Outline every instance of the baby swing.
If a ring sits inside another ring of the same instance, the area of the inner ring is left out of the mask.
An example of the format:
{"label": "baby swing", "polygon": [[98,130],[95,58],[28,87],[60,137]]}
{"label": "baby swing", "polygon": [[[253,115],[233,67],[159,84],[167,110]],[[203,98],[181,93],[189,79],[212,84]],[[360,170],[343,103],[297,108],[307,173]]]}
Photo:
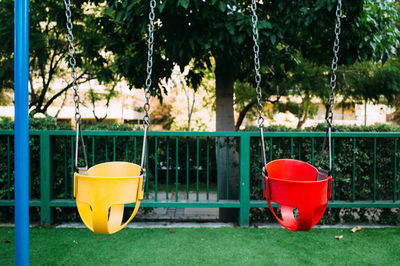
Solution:
{"label": "baby swing", "polygon": [[[279,159],[267,163],[265,150],[263,130],[264,124],[264,119],[262,113],[263,107],[261,103],[262,96],[260,85],[261,81],[257,25],[258,19],[256,12],[256,1],[252,0],[252,19],[253,29],[255,73],[256,89],[258,104],[258,115],[257,124],[260,131],[263,162],[263,174],[265,181],[264,197],[266,198],[269,208],[274,216],[282,226],[292,231],[309,231],[322,217],[327,207],[328,201],[331,197],[332,183],[332,156],[331,133],[333,115],[333,111],[336,83],[336,73],[338,60],[339,44],[339,37],[341,29],[342,1],[338,0],[336,12],[335,38],[333,48],[332,72],[330,82],[330,86],[331,90],[329,100],[329,109],[326,118],[327,125],[325,137],[322,146],[322,150],[318,168],[302,161],[291,159]],[[329,171],[325,170],[321,168],[322,159],[325,152],[325,148],[327,139],[329,148]],[[280,207],[280,211],[282,219],[278,217],[273,208],[271,202],[279,203]],[[298,209],[298,219],[295,218],[293,207]]]}
{"label": "baby swing", "polygon": [[[150,0],[148,50],[147,73],[144,108],[145,112],[143,120],[144,136],[143,140],[141,164],[139,165],[131,163],[118,161],[102,163],[88,168],[86,150],[82,134],[81,123],[81,115],[79,111],[79,103],[78,86],[76,78],[76,69],[75,48],[73,44],[74,38],[72,31],[73,27],[71,17],[70,0],[64,0],[66,12],[69,48],[69,64],[71,68],[71,75],[73,79],[73,83],[75,110],[76,136],[75,145],[75,159],[74,188],[73,192],[76,202],[79,214],[85,225],[96,234],[112,234],[117,232],[124,228],[134,217],[138,211],[143,195],[145,185],[146,169],[144,164],[146,156],[147,134],[150,123],[149,109],[150,89],[151,84],[154,24],[156,1]],[[134,209],[128,220],[122,224],[124,209],[124,204],[135,203]],[[85,167],[79,167],[78,165],[79,139],[82,145]]]}

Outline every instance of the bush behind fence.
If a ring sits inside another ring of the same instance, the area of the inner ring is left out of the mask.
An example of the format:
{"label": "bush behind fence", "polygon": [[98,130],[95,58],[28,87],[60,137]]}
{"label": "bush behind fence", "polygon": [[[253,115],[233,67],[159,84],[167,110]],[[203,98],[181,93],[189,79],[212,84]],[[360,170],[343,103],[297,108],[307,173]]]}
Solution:
{"label": "bush behind fence", "polygon": [[[345,138],[335,138],[334,151],[334,200],[352,201],[357,200],[391,200],[395,197],[399,199],[399,188],[394,194],[393,187],[399,187],[399,175],[395,172],[399,169],[395,164],[395,158],[399,158],[399,148],[395,154],[397,138]],[[198,173],[202,192],[206,182],[210,184],[207,189],[215,191],[217,183],[216,137],[181,137],[177,140],[173,137],[150,137],[148,165],[149,191],[153,191],[156,177],[158,185],[173,192],[177,175],[178,184],[183,184],[183,187],[196,185]],[[87,148],[89,165],[95,164],[111,160],[120,160],[140,163],[142,137],[120,136],[90,136],[85,138]],[[51,199],[72,199],[73,157],[74,136],[52,136],[51,140],[52,154],[52,172],[54,177],[51,189],[52,193]],[[306,161],[315,165],[319,160],[322,137],[314,138],[314,145],[311,138],[307,137],[288,138],[284,137],[266,138],[267,159],[292,158]],[[13,150],[14,140],[12,136],[0,135],[0,200],[13,199],[14,154]],[[259,138],[252,137],[250,144],[250,163],[251,167],[250,180],[250,194],[251,200],[262,200],[261,153]],[[30,199],[40,199],[40,137],[34,134],[30,139]],[[335,130],[341,132],[400,132],[399,127],[393,127],[385,125],[379,125],[368,127],[336,127]],[[31,122],[31,129],[61,129],[50,120],[44,120]],[[102,130],[106,128],[113,130],[133,130],[129,126],[109,124],[97,126]],[[252,209],[251,214],[253,221],[266,219],[265,211]],[[239,151],[239,137],[229,142],[230,148]],[[264,131],[296,131],[283,127],[269,127]],[[1,120],[0,128],[8,129],[13,126],[9,121]],[[324,127],[320,125],[307,131],[322,131]],[[340,211],[331,209],[332,215],[337,216]],[[176,141],[178,141],[178,162],[176,158]],[[198,159],[197,158],[197,140],[199,144]],[[227,144],[221,141],[221,148]],[[91,130],[97,129],[93,126]],[[167,174],[169,178],[167,185]],[[326,166],[326,157],[324,162]]]}

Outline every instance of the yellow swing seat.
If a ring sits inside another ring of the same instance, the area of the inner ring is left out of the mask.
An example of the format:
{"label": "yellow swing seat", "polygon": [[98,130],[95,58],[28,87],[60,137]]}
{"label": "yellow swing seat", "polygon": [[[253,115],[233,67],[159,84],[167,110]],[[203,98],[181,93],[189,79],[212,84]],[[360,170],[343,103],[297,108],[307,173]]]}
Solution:
{"label": "yellow swing seat", "polygon": [[[86,226],[96,234],[112,234],[117,232],[124,228],[134,217],[138,211],[143,195],[142,185],[143,181],[143,175],[140,175],[141,171],[141,167],[136,164],[125,162],[119,162],[115,161],[98,164],[88,169],[86,176],[78,173],[74,173],[74,195],[80,216]],[[124,204],[136,203],[133,212],[128,220],[122,224],[124,209]]]}

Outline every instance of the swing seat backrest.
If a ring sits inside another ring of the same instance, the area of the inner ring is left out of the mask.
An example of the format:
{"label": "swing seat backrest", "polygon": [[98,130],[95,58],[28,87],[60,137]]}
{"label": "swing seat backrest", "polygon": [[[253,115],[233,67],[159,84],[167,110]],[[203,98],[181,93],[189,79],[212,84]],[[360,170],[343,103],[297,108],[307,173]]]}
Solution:
{"label": "swing seat backrest", "polygon": [[[301,161],[289,159],[280,159],[268,163],[266,167],[268,175],[265,177],[266,185],[265,196],[271,211],[280,224],[286,228],[293,231],[308,231],[320,220],[324,213],[330,197],[331,184],[332,180],[330,176],[323,180],[317,181],[318,170],[310,164]],[[281,219],[277,216],[272,207],[271,201],[280,204]],[[298,220],[294,215],[293,207],[297,208],[298,212]]]}
{"label": "swing seat backrest", "polygon": [[[141,169],[139,165],[126,162],[109,162],[96,165],[88,169],[88,175],[74,174],[74,195],[79,213],[84,223],[89,229],[98,234],[111,234],[120,230],[128,224],[137,213],[143,195],[142,186],[143,178],[140,174]],[[135,203],[135,208],[131,216],[126,223],[122,224],[124,209],[124,204]]]}

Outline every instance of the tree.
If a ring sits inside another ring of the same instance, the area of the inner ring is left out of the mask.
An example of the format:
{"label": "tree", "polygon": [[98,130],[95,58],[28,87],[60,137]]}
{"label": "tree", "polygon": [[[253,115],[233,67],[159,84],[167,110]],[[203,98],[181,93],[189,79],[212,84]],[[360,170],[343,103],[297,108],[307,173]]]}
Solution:
{"label": "tree", "polygon": [[[250,1],[222,0],[203,1],[199,0],[168,0],[158,5],[155,40],[154,79],[159,81],[164,77],[169,77],[174,63],[183,68],[191,62],[195,63],[189,74],[194,77],[193,84],[201,79],[201,70],[205,67],[212,69],[211,57],[215,59],[216,93],[216,131],[230,131],[235,129],[233,110],[233,89],[235,81],[254,83],[253,54]],[[275,88],[268,86],[267,80],[275,79],[292,68],[295,62],[295,54],[300,53],[305,58],[321,64],[330,64],[336,1],[332,0],[322,0],[286,1],[264,1],[259,3],[257,12],[259,17],[258,25],[260,32],[259,42],[261,50],[261,59],[263,78],[263,95],[275,94]],[[394,4],[381,0],[368,1],[356,0],[344,5],[343,29],[342,38],[347,41],[341,48],[341,62],[351,64],[356,60],[372,57],[376,60],[389,58],[393,53],[393,44],[398,35],[393,24]],[[107,0],[109,17],[104,20],[104,34],[111,38],[107,48],[114,53],[122,75],[137,87],[143,87],[146,57],[145,35],[149,2],[122,0]],[[238,197],[238,175],[232,175],[229,181],[233,197]],[[162,86],[155,86],[152,95],[161,95]],[[236,155],[232,154],[231,158],[234,164]],[[225,188],[221,187],[221,199]]]}
{"label": "tree", "polygon": [[341,80],[339,82],[344,89],[343,94],[345,98],[357,103],[363,103],[366,105],[367,102],[378,103],[385,103],[394,106],[396,110],[394,115],[396,121],[396,116],[398,116],[399,108],[398,100],[400,93],[400,65],[399,58],[394,58],[384,63],[378,62],[379,63],[370,62],[358,63],[351,67],[345,68],[340,72],[343,72]]}
{"label": "tree", "polygon": [[151,115],[152,123],[159,125],[165,130],[170,130],[171,126],[172,125],[174,121],[174,117],[171,116],[172,106],[169,104],[161,104],[157,107],[152,109]]}
{"label": "tree", "polygon": [[[29,41],[29,59],[30,75],[29,80],[30,114],[45,113],[50,105],[59,97],[65,94],[72,86],[72,82],[67,65],[68,53],[65,8],[62,1],[46,1],[30,0]],[[87,12],[83,0],[73,1],[75,5],[71,7],[73,23],[74,42],[77,52],[76,56],[78,69],[77,83],[81,84],[93,79],[97,79],[101,82],[110,82],[113,78],[113,72],[107,56],[102,51],[106,40],[100,35],[97,15],[99,14],[101,7],[96,8],[93,12]],[[8,0],[2,0],[0,4],[0,46],[0,91],[8,88],[13,90],[13,27],[14,1]],[[61,89],[57,90],[52,89],[54,81],[60,77],[64,82]]]}
{"label": "tree", "polygon": [[186,129],[190,132],[191,130],[191,126],[192,116],[193,114],[196,101],[196,93],[198,88],[195,89],[197,90],[193,90],[188,86],[190,86],[189,82],[184,81],[186,80],[190,77],[187,76],[189,67],[186,67],[182,74],[179,70],[179,68],[175,68],[171,77],[171,86],[178,88],[179,90],[183,90],[186,97],[187,113],[187,125]]}
{"label": "tree", "polygon": [[[239,110],[239,114],[237,119],[235,123],[235,129],[239,130],[245,118],[247,118],[256,121],[258,113],[254,107],[257,105],[257,99],[255,96],[254,86],[248,82],[244,82],[236,81],[234,88],[234,96],[235,94],[234,102],[237,110]],[[281,97],[287,95],[287,89],[283,86],[284,90],[280,89],[280,86],[284,85],[282,82],[276,84],[270,83],[267,85],[276,89],[275,95],[270,95],[262,94],[263,98],[260,100],[264,103],[269,102],[267,103],[275,104],[279,102]]]}
{"label": "tree", "polygon": [[[112,82],[110,88],[106,88],[106,93],[104,93],[96,92],[91,86],[90,88],[86,93],[86,98],[89,102],[91,105],[92,112],[95,118],[96,122],[101,122],[105,120],[107,118],[109,105],[110,105],[110,101],[114,98],[117,97],[118,93],[115,89],[118,83],[118,79],[117,81]],[[103,116],[99,116],[96,111],[96,103],[104,101],[105,99],[105,113]]]}

